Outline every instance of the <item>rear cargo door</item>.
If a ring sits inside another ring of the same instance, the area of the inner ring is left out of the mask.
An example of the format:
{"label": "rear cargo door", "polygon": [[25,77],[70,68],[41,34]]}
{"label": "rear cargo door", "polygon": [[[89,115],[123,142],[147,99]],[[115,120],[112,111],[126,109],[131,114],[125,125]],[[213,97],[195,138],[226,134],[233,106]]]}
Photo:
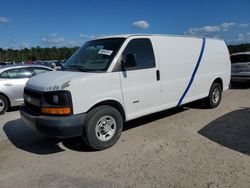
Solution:
{"label": "rear cargo door", "polygon": [[123,97],[127,113],[128,113],[128,118],[133,118],[137,117],[153,112],[158,105],[160,104],[161,100],[161,96],[160,73],[158,67],[156,63],[153,48],[150,39],[144,38],[140,38],[136,39],[132,39],[127,45],[123,52],[121,58],[124,62],[128,54],[133,54],[135,58],[136,62],[136,66],[130,67],[123,66],[120,74]]}

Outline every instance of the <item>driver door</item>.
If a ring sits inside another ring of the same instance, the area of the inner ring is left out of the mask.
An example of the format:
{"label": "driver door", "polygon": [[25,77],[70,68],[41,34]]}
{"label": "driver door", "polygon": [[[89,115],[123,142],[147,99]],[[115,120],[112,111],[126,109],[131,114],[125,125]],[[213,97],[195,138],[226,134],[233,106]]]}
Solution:
{"label": "driver door", "polygon": [[[132,39],[127,45],[121,56],[120,60],[123,67],[120,73],[122,92],[125,105],[128,115],[128,119],[134,118],[154,112],[156,108],[160,105],[161,99],[161,88],[159,74],[158,66],[155,61],[154,53],[151,41],[147,38],[139,38],[137,39]],[[124,65],[123,62],[125,61],[128,54],[133,54],[135,58],[136,65],[132,67],[126,67],[126,61]]]}

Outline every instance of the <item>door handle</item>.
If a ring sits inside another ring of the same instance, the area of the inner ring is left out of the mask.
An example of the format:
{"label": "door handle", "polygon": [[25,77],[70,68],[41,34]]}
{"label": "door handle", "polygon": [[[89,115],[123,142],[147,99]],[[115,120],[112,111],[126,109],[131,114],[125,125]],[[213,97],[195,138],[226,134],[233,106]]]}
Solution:
{"label": "door handle", "polygon": [[158,70],[156,70],[156,80],[159,81],[160,79],[160,71]]}
{"label": "door handle", "polygon": [[3,85],[8,86],[12,86],[12,84],[10,83],[6,83]]}

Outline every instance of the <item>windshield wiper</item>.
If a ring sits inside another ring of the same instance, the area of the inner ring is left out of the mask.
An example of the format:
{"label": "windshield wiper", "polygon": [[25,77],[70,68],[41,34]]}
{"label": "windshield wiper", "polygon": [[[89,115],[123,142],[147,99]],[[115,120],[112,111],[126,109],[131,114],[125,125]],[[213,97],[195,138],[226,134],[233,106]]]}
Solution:
{"label": "windshield wiper", "polygon": [[85,69],[83,66],[79,66],[75,68],[78,68],[76,69],[81,71],[84,72],[89,72],[87,70],[89,69]]}
{"label": "windshield wiper", "polygon": [[66,67],[63,68],[65,69],[69,69],[74,68],[83,72],[87,72],[84,68],[84,66],[82,65],[70,65]]}
{"label": "windshield wiper", "polygon": [[82,65],[70,65],[66,67],[72,68],[70,67],[85,67]]}
{"label": "windshield wiper", "polygon": [[83,72],[102,72],[102,70],[98,69],[88,69],[86,68],[82,65],[71,65],[63,68],[66,69],[72,69],[70,68],[76,69]]}

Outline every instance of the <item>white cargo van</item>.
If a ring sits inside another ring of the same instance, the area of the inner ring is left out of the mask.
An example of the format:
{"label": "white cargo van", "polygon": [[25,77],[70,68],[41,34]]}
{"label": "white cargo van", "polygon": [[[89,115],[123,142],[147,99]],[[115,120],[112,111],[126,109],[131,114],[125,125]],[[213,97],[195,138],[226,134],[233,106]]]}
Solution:
{"label": "white cargo van", "polygon": [[97,150],[101,150],[110,147],[116,143],[120,136],[123,128],[123,122],[153,113],[178,106],[200,99],[204,99],[209,107],[213,108],[219,105],[224,90],[228,89],[230,80],[230,59],[227,47],[224,41],[214,39],[157,35],[120,35],[105,37],[87,42],[67,60],[63,71],[55,71],[36,76],[27,82],[24,92],[25,105],[21,108],[20,112],[23,120],[34,129],[43,134],[48,136],[65,138],[70,137],[81,136],[89,146]]}

